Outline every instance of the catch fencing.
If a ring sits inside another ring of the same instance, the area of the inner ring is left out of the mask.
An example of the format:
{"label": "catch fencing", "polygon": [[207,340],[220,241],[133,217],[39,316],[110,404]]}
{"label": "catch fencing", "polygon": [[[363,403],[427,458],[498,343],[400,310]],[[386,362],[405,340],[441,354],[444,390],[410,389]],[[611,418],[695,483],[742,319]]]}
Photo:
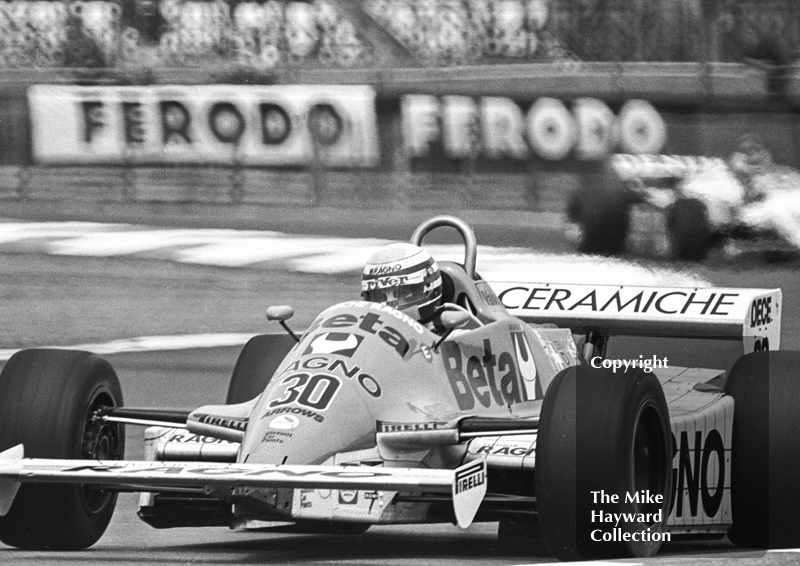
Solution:
{"label": "catch fencing", "polygon": [[110,68],[235,67],[240,76],[288,68],[372,68],[403,66],[402,60],[423,66],[561,61],[612,62],[740,62],[751,57],[783,66],[800,56],[800,7],[795,0],[662,0],[655,2],[640,0],[368,0],[261,1],[219,0],[67,0],[56,2],[37,0],[0,0],[0,68]]}
{"label": "catch fencing", "polygon": [[800,54],[800,4],[794,0],[722,0],[697,2],[685,0],[661,0],[657,2],[622,0],[556,0],[551,15],[550,31],[582,61],[609,61],[740,62],[747,59],[758,59],[784,65],[796,60]]}

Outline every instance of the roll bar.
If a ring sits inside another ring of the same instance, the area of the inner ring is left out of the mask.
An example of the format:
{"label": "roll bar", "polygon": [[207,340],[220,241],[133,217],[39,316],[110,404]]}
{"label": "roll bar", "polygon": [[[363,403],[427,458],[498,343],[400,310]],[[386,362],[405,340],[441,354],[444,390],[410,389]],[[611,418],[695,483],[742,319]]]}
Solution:
{"label": "roll bar", "polygon": [[476,279],[476,271],[477,241],[473,230],[466,222],[454,216],[442,215],[430,219],[425,221],[418,226],[412,235],[411,239],[411,243],[418,246],[422,246],[422,242],[425,236],[436,228],[443,227],[453,227],[461,236],[465,245],[465,249],[464,270],[471,279]]}

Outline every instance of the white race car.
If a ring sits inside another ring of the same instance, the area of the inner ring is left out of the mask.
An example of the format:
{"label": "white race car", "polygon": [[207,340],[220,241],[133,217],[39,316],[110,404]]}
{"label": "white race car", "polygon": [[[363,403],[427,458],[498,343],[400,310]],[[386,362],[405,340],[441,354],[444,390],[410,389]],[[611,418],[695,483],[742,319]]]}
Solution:
{"label": "white race car", "polygon": [[783,259],[800,255],[800,172],[787,167],[771,165],[745,175],[740,174],[723,159],[693,156],[616,154],[611,158],[604,183],[579,191],[571,197],[567,212],[571,222],[571,236],[582,252],[615,255],[626,252],[642,256],[697,260],[703,260],[714,246],[723,246],[728,257],[738,255],[745,251],[766,252],[768,258]]}

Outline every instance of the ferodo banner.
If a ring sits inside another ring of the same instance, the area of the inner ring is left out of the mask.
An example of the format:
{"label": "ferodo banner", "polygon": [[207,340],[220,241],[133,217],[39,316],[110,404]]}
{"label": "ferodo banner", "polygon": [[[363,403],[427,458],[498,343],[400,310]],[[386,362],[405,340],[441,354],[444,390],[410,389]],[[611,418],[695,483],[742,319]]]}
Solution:
{"label": "ferodo banner", "polygon": [[525,160],[535,155],[548,161],[560,161],[571,157],[581,160],[601,159],[616,151],[633,154],[660,153],[666,142],[666,125],[661,115],[648,101],[630,100],[624,103],[616,114],[603,101],[593,98],[579,98],[568,104],[555,98],[543,97],[524,107],[508,98],[496,97],[475,98],[464,96],[406,95],[402,100],[404,142],[407,155],[413,158],[427,158],[433,145],[440,146],[447,157],[454,159],[482,156],[491,159]]}
{"label": "ferodo banner", "polygon": [[218,85],[206,86],[81,87],[77,86],[35,85],[28,92],[32,123],[34,159],[40,163],[238,163],[244,165],[297,166],[318,161],[333,166],[375,166],[380,158],[373,88],[365,86],[323,86],[319,85],[245,86]]}

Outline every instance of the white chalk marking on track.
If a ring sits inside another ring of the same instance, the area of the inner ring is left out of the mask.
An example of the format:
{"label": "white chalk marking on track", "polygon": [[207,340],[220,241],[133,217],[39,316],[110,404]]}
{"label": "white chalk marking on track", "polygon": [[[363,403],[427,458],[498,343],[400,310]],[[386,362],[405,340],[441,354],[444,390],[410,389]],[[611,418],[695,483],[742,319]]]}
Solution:
{"label": "white chalk marking on track", "polygon": [[[480,274],[487,280],[564,283],[586,283],[588,277],[595,284],[619,284],[643,286],[704,287],[711,285],[696,274],[672,269],[649,267],[636,263],[619,259],[591,256],[555,254],[536,252],[521,248],[497,248],[489,246],[479,246],[477,267]],[[384,243],[376,240],[375,245],[362,247],[360,240],[345,240],[344,247],[331,249],[328,253],[293,260],[287,263],[290,270],[308,273],[342,274],[360,272],[368,257]],[[433,245],[424,247],[439,261],[448,260],[463,263],[463,247],[458,245]]]}
{"label": "white chalk marking on track", "polygon": [[[270,231],[219,229],[152,228],[141,226],[79,222],[16,222],[0,220],[0,245],[22,240],[43,240],[27,250],[63,256],[108,257],[161,252],[156,259],[191,264],[234,268],[251,266],[263,269],[276,269],[315,274],[357,274],[374,251],[390,241],[371,238],[349,238],[294,235]],[[646,286],[706,287],[710,284],[696,274],[663,267],[651,267],[625,260],[590,256],[543,253],[521,248],[501,248],[479,245],[477,268],[486,280],[563,283],[582,283],[591,278],[592,283]],[[463,247],[459,245],[425,245],[437,260],[463,261]]]}
{"label": "white chalk marking on track", "polygon": [[359,249],[376,247],[390,242],[371,239],[351,239],[327,237],[291,237],[285,234],[278,238],[254,238],[247,240],[231,239],[200,247],[176,251],[176,258],[178,262],[229,267],[239,267],[272,260],[284,260],[306,256],[335,254],[339,251],[355,246]]}
{"label": "white chalk marking on track", "polygon": [[280,237],[281,234],[274,232],[263,232],[210,229],[187,230],[183,229],[158,229],[154,230],[132,230],[82,235],[66,240],[51,242],[49,246],[50,253],[61,255],[105,257],[138,253],[170,247],[187,246],[202,246],[221,241],[233,241],[243,246],[250,238],[263,239],[271,236]]}
{"label": "white chalk marking on track", "polygon": [[105,232],[116,229],[121,225],[86,222],[34,222],[30,223],[12,222],[0,222],[0,243],[4,243],[33,238],[60,238],[79,237],[91,232]]}
{"label": "white chalk marking on track", "polygon": [[[92,344],[81,344],[69,346],[47,346],[51,348],[85,350],[101,355],[137,352],[166,351],[241,346],[258,333],[254,332],[249,334],[241,333],[215,333],[191,335],[177,335],[145,336]],[[2,349],[0,353],[0,361],[6,361],[20,349]]]}
{"label": "white chalk marking on track", "polygon": [[381,245],[377,245],[371,248],[364,248],[356,247],[352,249],[348,248],[329,253],[314,255],[287,261],[287,268],[292,271],[310,274],[324,274],[331,275],[351,273],[357,273],[361,271],[370,255],[379,249]]}

